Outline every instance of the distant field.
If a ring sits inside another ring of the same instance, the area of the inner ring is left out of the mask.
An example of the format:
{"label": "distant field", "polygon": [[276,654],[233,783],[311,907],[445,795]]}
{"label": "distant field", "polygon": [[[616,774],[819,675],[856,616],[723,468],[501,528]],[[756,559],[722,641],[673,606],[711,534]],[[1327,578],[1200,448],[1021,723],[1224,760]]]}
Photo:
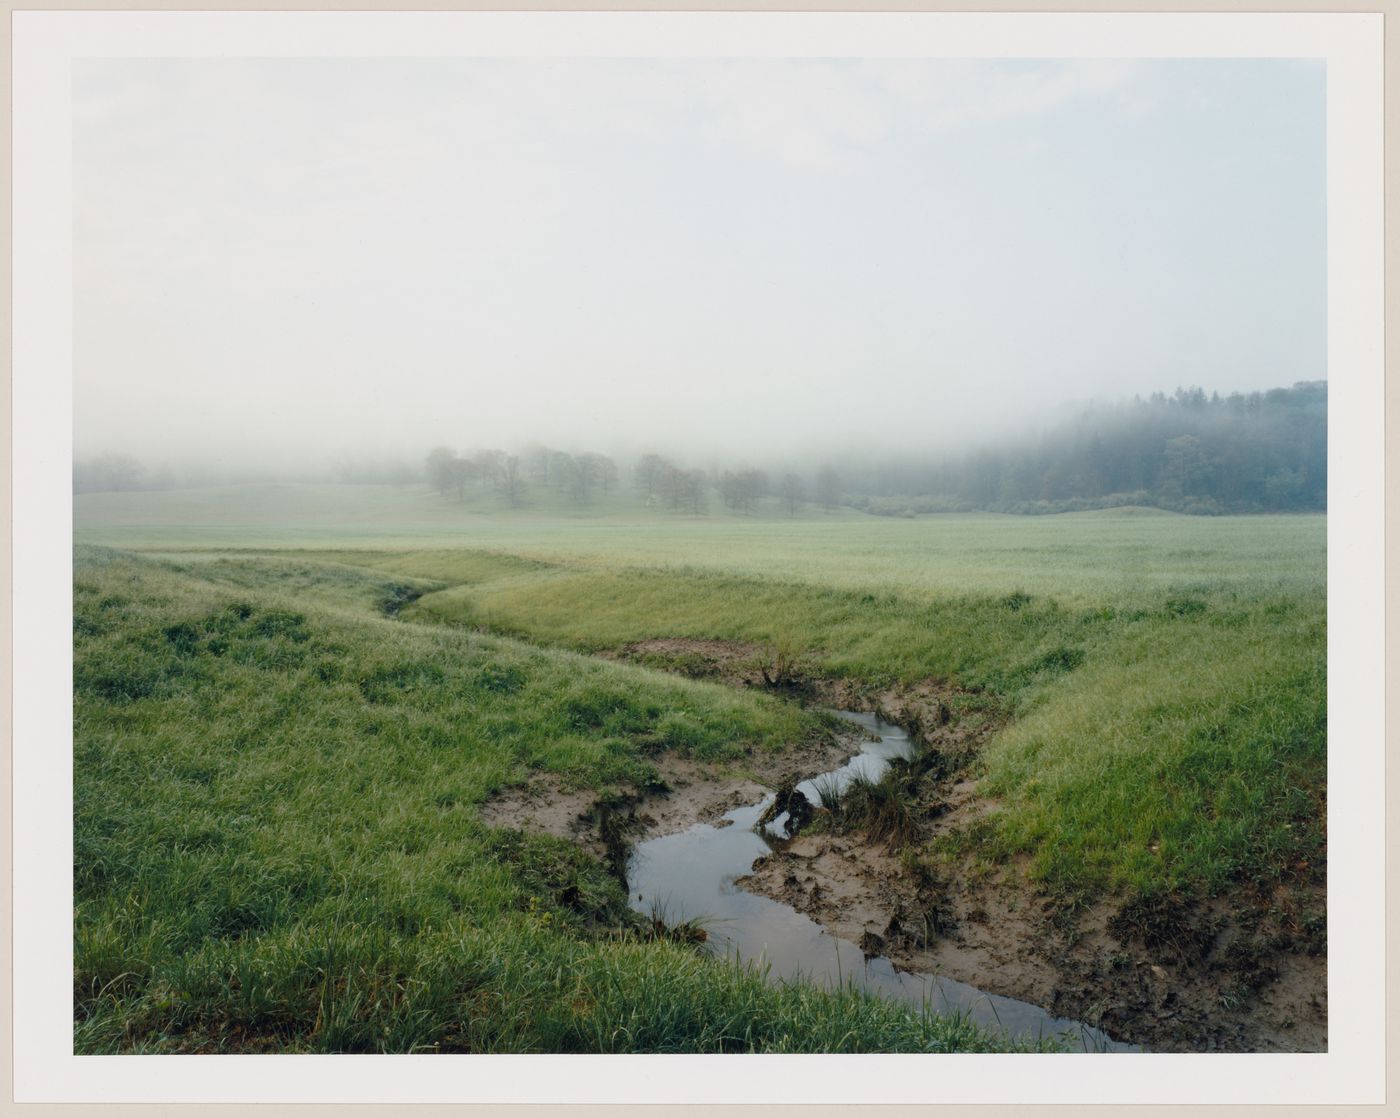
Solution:
{"label": "distant field", "polygon": [[75,542],[144,549],[179,548],[482,549],[598,567],[694,567],[792,581],[931,594],[1027,591],[1071,599],[1126,598],[1207,583],[1308,594],[1320,592],[1325,576],[1325,516],[1189,517],[1143,509],[1033,517],[978,514],[932,516],[909,520],[867,516],[847,511],[829,515],[810,509],[800,516],[727,517],[639,511],[631,494],[578,509],[564,504],[511,511],[489,498],[461,504],[419,488],[283,484],[194,491],[79,495],[74,501]]}
{"label": "distant field", "polygon": [[[1227,896],[1238,886],[1321,880],[1325,865],[1326,621],[1324,516],[1193,518],[1134,510],[1048,517],[943,516],[894,521],[851,514],[708,519],[619,508],[588,518],[563,509],[499,511],[389,487],[265,486],[211,493],[88,495],[75,500],[77,541],[145,551],[143,560],[84,550],[79,565],[79,645],[78,710],[80,866],[103,866],[78,926],[107,929],[82,951],[96,991],[132,962],[123,936],[161,937],[123,899],[139,876],[154,897],[168,869],[151,863],[173,803],[195,812],[207,786],[223,790],[193,831],[229,838],[230,819],[268,812],[286,789],[302,804],[284,822],[312,848],[317,802],[336,804],[352,831],[365,809],[447,845],[485,843],[470,807],[524,766],[550,768],[583,779],[636,779],[657,741],[722,756],[733,740],[776,746],[801,730],[790,707],[571,656],[663,636],[735,641],[799,655],[806,671],[873,686],[933,679],[953,684],[1009,721],[977,762],[982,788],[1002,809],[940,852],[1005,864],[1021,858],[1029,881],[1071,909],[1096,897]],[[197,659],[209,640],[254,641],[257,632],[216,633],[230,601],[300,613],[310,643],[274,632],[291,675],[250,644],[242,667]],[[265,821],[247,852],[248,898],[283,831]],[[126,1002],[85,1026],[91,1050],[117,1049]],[[583,702],[594,714],[572,723],[560,702],[580,685],[634,698]],[[470,704],[444,695],[518,664],[530,690],[473,685]],[[247,719],[278,744],[250,754],[239,746]],[[460,725],[475,727],[460,770],[446,744]],[[442,788],[457,786],[463,815],[443,815]],[[391,595],[406,594],[398,621],[377,616]],[[163,756],[171,759],[158,787],[140,775]],[[195,742],[188,727],[210,716],[217,731]],[[190,626],[189,652],[168,633]],[[128,671],[136,691],[102,673]],[[372,785],[372,807],[355,802]]]}

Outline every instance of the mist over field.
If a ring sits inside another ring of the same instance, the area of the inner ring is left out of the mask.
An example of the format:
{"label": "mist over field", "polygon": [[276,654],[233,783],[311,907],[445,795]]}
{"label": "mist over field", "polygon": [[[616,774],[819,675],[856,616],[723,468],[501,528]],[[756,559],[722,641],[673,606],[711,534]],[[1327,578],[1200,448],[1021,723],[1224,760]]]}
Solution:
{"label": "mist over field", "polygon": [[81,62],[74,74],[75,458],[125,452],[178,477],[332,475],[348,462],[421,463],[431,447],[524,449],[532,443],[630,460],[652,451],[694,468],[817,468],[818,463],[935,457],[1017,439],[1030,443],[1086,409],[1196,386],[1225,397],[1325,379],[1324,69],[1308,61],[102,59]]}
{"label": "mist over field", "polygon": [[1328,421],[1325,70],[1312,60],[502,59],[89,59],[75,63],[72,702],[73,1053],[696,1053],[1328,1050]]}

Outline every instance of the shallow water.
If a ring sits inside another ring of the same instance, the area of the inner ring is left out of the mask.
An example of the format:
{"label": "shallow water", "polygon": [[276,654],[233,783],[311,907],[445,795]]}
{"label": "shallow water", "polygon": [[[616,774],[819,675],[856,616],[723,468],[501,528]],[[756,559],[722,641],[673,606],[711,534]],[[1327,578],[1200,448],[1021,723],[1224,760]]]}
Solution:
{"label": "shallow water", "polygon": [[[1017,1038],[1063,1035],[1073,1047],[1089,1051],[1137,1050],[1079,1022],[1054,1017],[1036,1006],[983,991],[945,977],[898,971],[885,957],[866,958],[859,947],[831,935],[808,917],[778,901],[742,890],[734,883],[773,847],[754,828],[773,797],[728,812],[717,825],[698,824],[684,832],[641,842],[633,851],[627,872],[632,907],[643,914],[657,914],[668,924],[697,919],[709,934],[709,946],[720,954],[765,964],[773,981],[801,977],[816,984],[838,985],[847,981],[894,998],[926,1006],[935,1013],[961,1012],[983,1026],[1003,1029]],[[820,803],[818,788],[834,785],[839,791],[858,773],[877,780],[892,758],[909,756],[911,746],[904,731],[871,715],[839,712],[877,736],[844,766],[797,785],[813,804]],[[784,816],[769,825],[779,835]]]}

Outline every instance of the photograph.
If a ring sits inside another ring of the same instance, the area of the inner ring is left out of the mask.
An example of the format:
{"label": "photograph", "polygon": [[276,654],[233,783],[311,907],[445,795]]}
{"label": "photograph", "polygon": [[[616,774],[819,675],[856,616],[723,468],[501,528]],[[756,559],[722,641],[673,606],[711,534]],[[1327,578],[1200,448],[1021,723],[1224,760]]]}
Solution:
{"label": "photograph", "polygon": [[1094,49],[902,50],[854,36],[846,49],[660,45],[598,33],[602,45],[561,48],[562,35],[447,42],[424,53],[276,40],[279,49],[74,49],[63,112],[72,187],[55,200],[71,234],[68,426],[55,579],[71,579],[71,765],[55,794],[71,803],[71,960],[68,1059],[104,1076],[141,1057],[417,1057],[427,1067],[455,1056],[922,1055],[922,1077],[973,1053],[1073,1077],[1183,1054],[1328,1055],[1338,897],[1329,886],[1330,593],[1329,504],[1348,465],[1328,402],[1354,408],[1368,368],[1345,360],[1337,314],[1338,83],[1328,55]]}

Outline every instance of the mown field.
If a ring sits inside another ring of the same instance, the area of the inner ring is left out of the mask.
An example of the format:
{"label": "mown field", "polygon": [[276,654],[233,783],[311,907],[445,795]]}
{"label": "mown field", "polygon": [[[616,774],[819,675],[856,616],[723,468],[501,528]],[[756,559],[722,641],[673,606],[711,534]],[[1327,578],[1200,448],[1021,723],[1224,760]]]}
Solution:
{"label": "mown field", "polygon": [[932,679],[956,686],[1007,723],[978,759],[981,790],[1002,808],[947,852],[1018,867],[1035,889],[1070,909],[1100,897],[1207,896],[1318,876],[1325,861],[1325,518],[1193,518],[1129,511],[1050,517],[939,516],[906,521],[852,515],[702,519],[627,509],[489,511],[409,489],[281,486],[180,494],[92,494],[75,500],[76,1044],[80,1050],[553,1050],[949,1049],[995,1043],[961,1023],[922,1020],[860,998],[774,988],[629,926],[618,885],[565,843],[484,828],[475,807],[495,790],[542,769],[590,786],[645,786],[660,749],[742,764],[746,750],[777,750],[824,730],[820,718],[770,695],[677,679],[586,655],[649,639],[679,636],[740,642],[797,658],[806,672],[877,687]]}

